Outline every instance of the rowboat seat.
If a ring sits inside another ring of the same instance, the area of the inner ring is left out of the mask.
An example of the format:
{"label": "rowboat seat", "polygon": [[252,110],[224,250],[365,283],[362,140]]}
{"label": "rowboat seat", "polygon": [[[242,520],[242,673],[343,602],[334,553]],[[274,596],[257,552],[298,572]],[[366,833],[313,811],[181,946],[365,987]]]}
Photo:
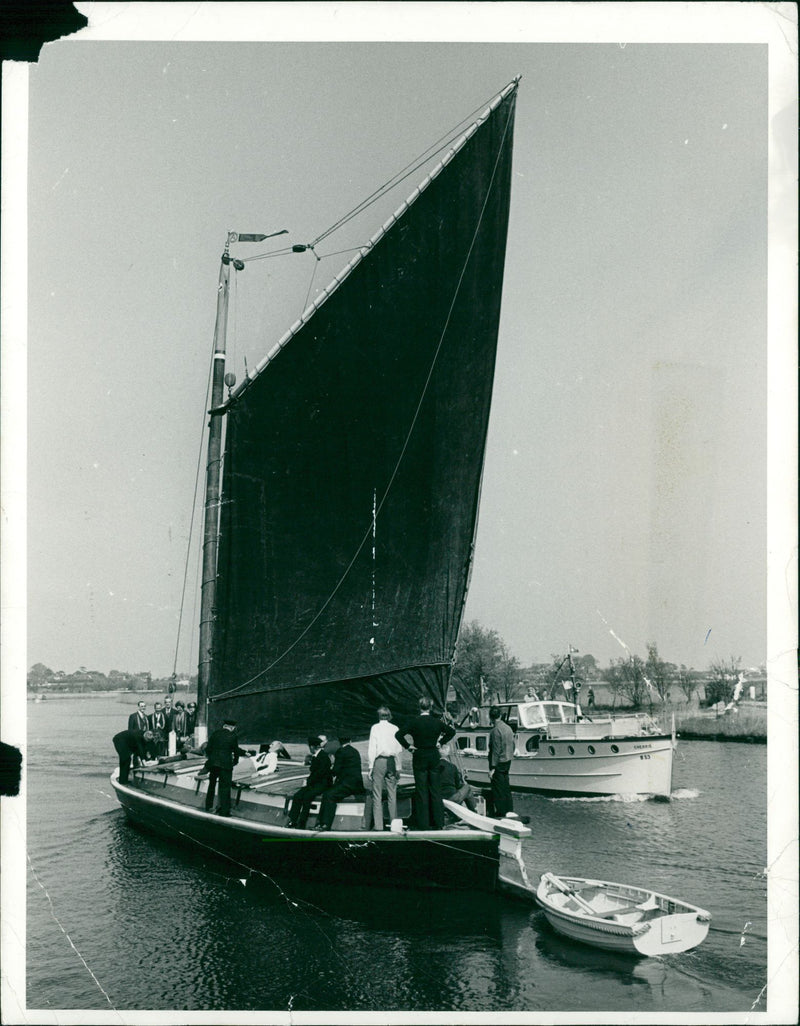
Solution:
{"label": "rowboat seat", "polygon": [[659,904],[655,896],[651,894],[643,902],[636,904],[629,904],[599,915],[599,918],[606,919],[613,919],[619,922],[619,917],[638,912],[652,911],[659,908]]}

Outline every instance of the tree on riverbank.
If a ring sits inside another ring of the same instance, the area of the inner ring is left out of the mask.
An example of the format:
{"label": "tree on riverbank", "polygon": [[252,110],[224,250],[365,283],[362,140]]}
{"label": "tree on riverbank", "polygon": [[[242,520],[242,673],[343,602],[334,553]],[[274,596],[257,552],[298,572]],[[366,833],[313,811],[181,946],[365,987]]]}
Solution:
{"label": "tree on riverbank", "polygon": [[732,700],[735,688],[740,676],[741,657],[731,656],[728,660],[720,659],[713,660],[709,665],[707,681],[705,685],[705,697],[707,705],[713,705],[720,701],[727,704]]}
{"label": "tree on riverbank", "polygon": [[646,680],[655,691],[662,703],[667,699],[670,686],[674,678],[672,671],[676,668],[662,660],[659,656],[656,642],[648,642],[647,647],[648,654],[644,669]]}
{"label": "tree on riverbank", "polygon": [[606,678],[615,700],[618,695],[623,695],[634,709],[640,708],[646,698],[648,690],[645,678],[646,674],[645,664],[639,655],[632,655],[628,658],[621,657],[617,660],[613,660],[606,672]]}
{"label": "tree on riverbank", "polygon": [[451,684],[461,700],[473,705],[479,705],[482,699],[481,690],[481,680],[484,686],[484,696],[488,702],[497,698],[501,701],[509,701],[520,696],[520,685],[521,671],[519,661],[510,651],[497,631],[484,628],[478,621],[471,621],[462,625],[456,650],[456,655],[451,678]]}
{"label": "tree on riverbank", "polygon": [[682,663],[677,672],[677,682],[686,699],[687,704],[691,704],[693,697],[699,690],[699,683],[695,671],[690,670]]}

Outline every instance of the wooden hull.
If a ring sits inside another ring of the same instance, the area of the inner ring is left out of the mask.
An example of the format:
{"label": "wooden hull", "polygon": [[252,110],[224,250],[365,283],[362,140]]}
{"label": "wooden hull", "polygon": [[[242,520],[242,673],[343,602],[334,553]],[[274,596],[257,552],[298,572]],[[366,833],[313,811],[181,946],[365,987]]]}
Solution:
{"label": "wooden hull", "polygon": [[[537,900],[552,928],[572,940],[606,950],[638,957],[648,957],[685,952],[699,945],[706,937],[711,916],[707,911],[655,892],[610,882],[564,877],[556,878],[567,885],[572,894],[560,890],[552,884],[551,874],[543,874],[537,892]],[[589,908],[581,907],[588,902]]]}
{"label": "wooden hull", "polygon": [[[332,831],[319,832],[287,828],[284,812],[285,796],[243,791],[228,818],[204,811],[204,784],[191,777],[153,770],[140,773],[126,785],[119,784],[116,771],[110,781],[131,823],[173,841],[231,861],[245,869],[255,869],[279,876],[344,881],[375,882],[408,886],[494,891],[498,888],[499,838],[488,833],[462,828],[440,831],[365,831],[356,826],[364,811],[361,803],[341,803]],[[292,782],[291,791],[301,785]]]}
{"label": "wooden hull", "polygon": [[[674,745],[671,735],[655,735],[624,737],[602,737],[546,738],[538,742],[537,750],[528,753],[526,746],[533,735],[520,731],[517,740],[517,749],[522,753],[512,760],[509,778],[511,789],[518,792],[541,793],[556,796],[601,796],[639,794],[669,797],[671,790]],[[456,741],[459,746],[459,765],[470,783],[477,786],[488,786],[490,778],[488,758],[474,747],[482,732],[459,730]]]}

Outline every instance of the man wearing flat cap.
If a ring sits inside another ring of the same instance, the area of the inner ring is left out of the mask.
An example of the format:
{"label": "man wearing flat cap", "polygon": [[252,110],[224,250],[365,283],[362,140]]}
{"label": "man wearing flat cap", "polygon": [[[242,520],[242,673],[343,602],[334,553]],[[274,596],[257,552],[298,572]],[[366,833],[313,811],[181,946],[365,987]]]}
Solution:
{"label": "man wearing flat cap", "polygon": [[206,765],[209,770],[208,788],[205,800],[205,811],[212,811],[217,783],[219,784],[218,805],[213,810],[215,814],[222,816],[230,816],[231,788],[233,768],[238,762],[239,754],[247,754],[239,748],[236,732],[236,722],[232,720],[225,720],[222,726],[213,732],[209,738],[206,749]]}

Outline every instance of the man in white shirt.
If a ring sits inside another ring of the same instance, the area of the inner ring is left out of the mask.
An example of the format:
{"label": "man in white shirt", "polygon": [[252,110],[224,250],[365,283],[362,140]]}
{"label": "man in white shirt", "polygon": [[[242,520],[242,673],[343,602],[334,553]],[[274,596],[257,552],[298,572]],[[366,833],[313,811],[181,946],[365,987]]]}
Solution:
{"label": "man in white shirt", "polygon": [[[397,801],[396,794],[402,747],[396,739],[397,726],[391,722],[391,711],[383,705],[377,711],[380,720],[371,727],[368,748],[368,759],[371,782],[372,808],[372,819],[376,830],[384,830],[382,796],[385,782],[390,821],[397,818]],[[369,828],[368,821],[365,826]]]}

